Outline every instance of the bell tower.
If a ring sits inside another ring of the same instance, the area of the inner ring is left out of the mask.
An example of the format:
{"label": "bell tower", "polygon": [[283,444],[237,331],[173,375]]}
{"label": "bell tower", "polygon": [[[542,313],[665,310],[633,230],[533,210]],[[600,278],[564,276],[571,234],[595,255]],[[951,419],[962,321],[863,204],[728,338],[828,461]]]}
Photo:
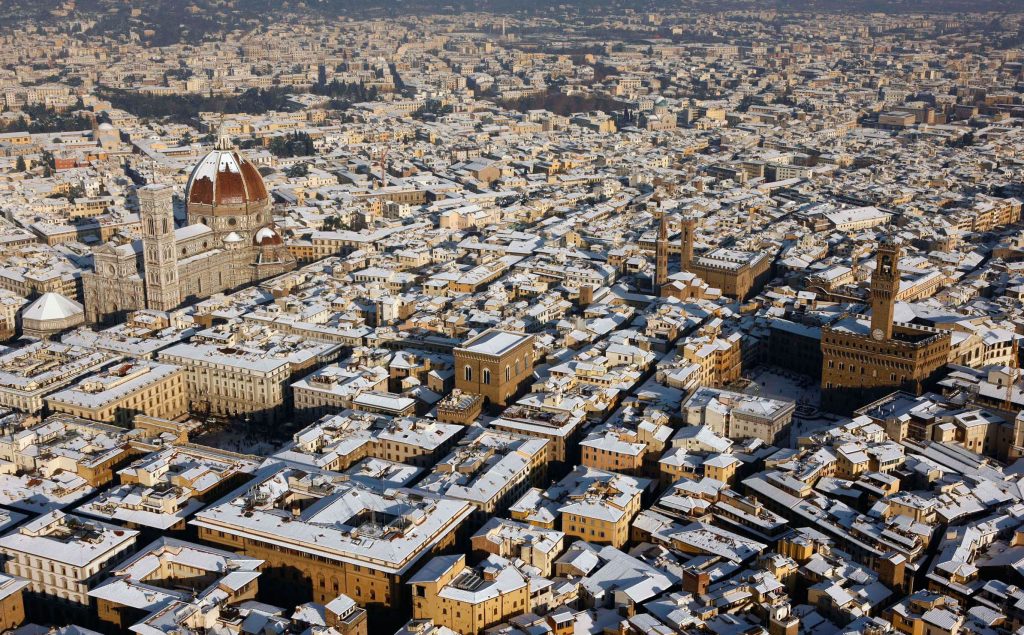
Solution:
{"label": "bell tower", "polygon": [[697,226],[697,218],[688,215],[683,217],[681,224],[681,234],[680,238],[681,258],[680,267],[682,271],[688,271],[691,266],[693,258],[695,234]]}
{"label": "bell tower", "polygon": [[656,243],[656,264],[655,275],[653,283],[653,290],[657,293],[660,288],[667,282],[668,274],[668,248],[667,221],[665,213],[663,211],[660,215],[658,233]]}
{"label": "bell tower", "polygon": [[899,290],[900,278],[898,265],[902,250],[900,243],[895,238],[887,237],[880,242],[876,256],[876,266],[871,279],[871,335],[878,340],[886,340],[891,339],[893,333],[894,311],[896,297]]}
{"label": "bell tower", "polygon": [[151,309],[165,311],[175,309],[181,302],[175,246],[172,188],[167,185],[155,184],[139,188],[138,193],[143,234],[144,265],[146,306]]}

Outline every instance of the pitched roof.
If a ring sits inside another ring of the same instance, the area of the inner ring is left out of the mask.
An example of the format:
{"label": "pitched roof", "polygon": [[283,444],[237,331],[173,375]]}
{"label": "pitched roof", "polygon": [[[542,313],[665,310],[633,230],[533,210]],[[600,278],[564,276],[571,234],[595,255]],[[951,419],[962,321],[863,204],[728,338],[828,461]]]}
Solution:
{"label": "pitched roof", "polygon": [[82,305],[55,292],[47,292],[26,308],[22,315],[23,319],[43,321],[65,319],[74,315],[85,313]]}

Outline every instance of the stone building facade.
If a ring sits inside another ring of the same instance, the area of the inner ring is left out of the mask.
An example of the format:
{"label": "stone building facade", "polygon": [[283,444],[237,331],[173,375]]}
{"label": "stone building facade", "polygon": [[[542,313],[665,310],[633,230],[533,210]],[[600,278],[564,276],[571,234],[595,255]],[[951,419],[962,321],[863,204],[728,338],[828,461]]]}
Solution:
{"label": "stone building facade", "polygon": [[232,149],[228,138],[222,135],[216,148],[200,161],[191,174],[185,194],[188,225],[175,229],[173,209],[173,188],[166,185],[148,185],[138,190],[143,237],[141,241],[108,242],[94,249],[94,270],[83,274],[86,320],[91,323],[116,321],[131,311],[146,308],[167,311],[187,302],[204,298],[292,270],[297,263],[273,224],[270,197],[259,173],[253,165]]}
{"label": "stone building facade", "polygon": [[[342,593],[364,607],[395,611],[407,610],[409,598],[407,582],[420,561],[443,552],[455,546],[459,526],[472,513],[471,503],[448,498],[426,499],[403,492],[388,493],[387,497],[353,481],[344,480],[335,475],[280,464],[265,467],[252,482],[219,503],[200,511],[191,524],[197,527],[199,540],[263,561],[261,583],[276,585],[281,602],[328,602]],[[338,520],[327,525],[316,517],[325,513],[334,514]],[[282,510],[291,518],[288,522],[280,523]]]}
{"label": "stone building facade", "polygon": [[690,215],[681,220],[680,249],[680,257],[681,269],[696,274],[710,286],[721,290],[722,295],[743,300],[757,293],[771,277],[773,257],[768,253],[745,251],[720,247],[698,256],[695,253],[694,245],[698,220]]}
{"label": "stone building facade", "polygon": [[456,370],[456,388],[463,392],[482,396],[487,403],[506,406],[524,383],[532,376],[534,363],[533,336],[499,329],[490,329],[473,338],[454,350]]}
{"label": "stone building facade", "polygon": [[837,412],[846,412],[868,400],[874,400],[896,390],[905,390],[914,394],[921,394],[935,375],[948,361],[952,339],[950,333],[925,326],[894,321],[894,310],[901,279],[898,265],[902,250],[898,243],[887,239],[879,247],[871,283],[871,323],[852,316],[823,329],[821,341],[823,364],[821,379],[822,407]]}
{"label": "stone building facade", "polygon": [[12,576],[5,574],[0,574],[0,627],[4,632],[12,631],[22,625],[25,621],[24,590],[30,583],[27,579],[16,576]]}
{"label": "stone building facade", "polygon": [[56,621],[81,619],[90,604],[89,585],[98,573],[110,565],[124,559],[133,549],[139,532],[79,516],[69,515],[59,511],[51,511],[32,520],[0,539],[0,551],[5,557],[4,568],[8,574],[22,577],[30,581],[27,590],[31,591],[34,610],[29,614],[49,616]]}
{"label": "stone building facade", "polygon": [[116,364],[102,371],[90,375],[71,387],[46,396],[46,404],[53,413],[64,413],[93,421],[131,428],[132,422],[137,414],[171,420],[179,419],[188,413],[188,406],[185,387],[186,371],[176,366],[143,360],[134,360]]}

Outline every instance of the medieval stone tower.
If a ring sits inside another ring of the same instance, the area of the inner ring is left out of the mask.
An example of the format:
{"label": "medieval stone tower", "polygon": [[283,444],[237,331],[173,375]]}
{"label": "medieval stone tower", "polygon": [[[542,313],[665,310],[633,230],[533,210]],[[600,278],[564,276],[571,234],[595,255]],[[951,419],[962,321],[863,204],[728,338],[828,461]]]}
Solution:
{"label": "medieval stone tower", "polygon": [[681,258],[680,267],[681,271],[688,271],[692,264],[693,259],[695,235],[697,227],[697,220],[695,217],[686,215],[681,219],[681,234],[680,238]]}
{"label": "medieval stone tower", "polygon": [[138,189],[143,236],[144,271],[146,280],[146,306],[151,309],[165,311],[176,308],[181,302],[180,284],[177,264],[172,192],[172,187],[165,185],[148,185]]}
{"label": "medieval stone tower", "polygon": [[667,224],[666,215],[662,212],[660,215],[658,232],[656,242],[656,261],[655,274],[653,284],[654,291],[656,292],[668,281],[668,247]]}
{"label": "medieval stone tower", "polygon": [[898,263],[901,256],[901,246],[898,241],[887,237],[879,245],[876,257],[876,267],[871,280],[871,304],[872,308],[871,323],[871,333],[874,338],[880,340],[892,339],[895,303],[900,284],[900,278]]}

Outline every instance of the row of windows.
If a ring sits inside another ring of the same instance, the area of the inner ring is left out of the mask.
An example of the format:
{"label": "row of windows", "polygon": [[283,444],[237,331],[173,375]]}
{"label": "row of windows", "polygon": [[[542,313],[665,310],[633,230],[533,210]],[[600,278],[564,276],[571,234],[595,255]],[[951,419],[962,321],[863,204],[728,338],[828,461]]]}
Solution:
{"label": "row of windows", "polygon": [[[473,382],[473,367],[467,364],[464,368],[464,377],[467,382]],[[491,370],[485,367],[482,372],[482,379],[481,383],[486,384],[491,384]],[[506,365],[504,369],[505,379],[506,383],[511,381],[512,373],[512,366]],[[521,361],[517,358],[514,363],[514,372],[517,377],[522,370]]]}
{"label": "row of windows", "polygon": [[[857,367],[851,363],[848,370],[849,373],[856,374]],[[861,365],[860,370],[860,375],[866,375],[867,367]],[[871,378],[877,378],[878,374],[876,369],[871,369]],[[897,377],[896,373],[890,373],[890,381],[895,382]],[[900,375],[900,382],[907,382],[907,376],[905,375]],[[846,370],[843,363],[839,363],[839,370]],[[831,360],[828,367],[833,368]],[[903,369],[903,365],[897,365],[897,367]]]}
{"label": "row of windows", "polygon": [[[873,357],[866,355],[861,355],[845,351],[831,353],[831,356],[840,356],[849,359],[856,359],[856,361],[873,366],[888,368],[892,368],[903,371],[913,371],[913,365],[896,362],[891,362],[887,359],[883,357]],[[828,359],[828,368],[836,368],[836,359]],[[839,362],[839,369],[843,371],[844,363]],[[852,370],[853,365],[849,366]]]}

